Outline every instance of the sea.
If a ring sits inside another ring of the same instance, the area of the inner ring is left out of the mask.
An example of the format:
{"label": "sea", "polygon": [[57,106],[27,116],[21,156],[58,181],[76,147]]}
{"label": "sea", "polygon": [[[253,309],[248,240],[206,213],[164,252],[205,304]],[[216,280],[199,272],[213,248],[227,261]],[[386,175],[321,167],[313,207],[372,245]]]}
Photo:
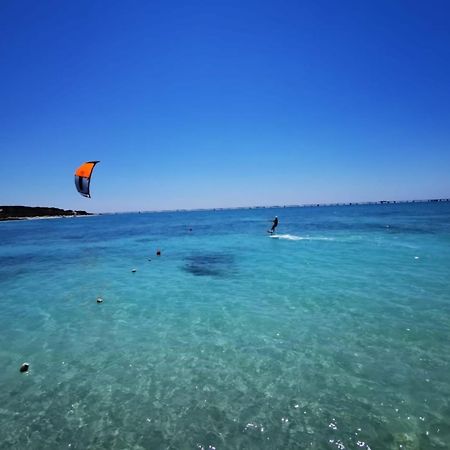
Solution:
{"label": "sea", "polygon": [[[172,449],[213,450],[234,449],[412,449],[450,449],[450,202],[360,205],[109,214],[84,217],[0,222],[0,449]],[[274,235],[266,233],[276,215],[280,223]],[[19,370],[24,362],[30,364],[27,373]]]}

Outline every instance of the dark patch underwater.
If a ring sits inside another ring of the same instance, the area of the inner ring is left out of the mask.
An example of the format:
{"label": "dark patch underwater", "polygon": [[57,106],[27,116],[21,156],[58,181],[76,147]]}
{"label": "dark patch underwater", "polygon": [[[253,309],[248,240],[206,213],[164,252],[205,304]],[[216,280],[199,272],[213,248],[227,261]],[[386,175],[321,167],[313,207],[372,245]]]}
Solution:
{"label": "dark patch underwater", "polygon": [[225,277],[231,275],[235,270],[234,255],[223,253],[203,253],[199,254],[191,255],[185,258],[185,265],[183,266],[183,270],[196,276],[202,276]]}

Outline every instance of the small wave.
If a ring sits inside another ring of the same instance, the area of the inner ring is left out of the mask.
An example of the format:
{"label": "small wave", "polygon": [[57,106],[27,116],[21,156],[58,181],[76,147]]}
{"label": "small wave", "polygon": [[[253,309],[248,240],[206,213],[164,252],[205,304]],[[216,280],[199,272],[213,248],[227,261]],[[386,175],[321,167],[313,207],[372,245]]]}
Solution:
{"label": "small wave", "polygon": [[279,239],[295,241],[306,240],[312,240],[329,241],[333,241],[334,239],[335,238],[325,237],[317,237],[303,236],[299,236],[287,234],[277,234],[275,235],[270,235],[271,238],[275,239]]}

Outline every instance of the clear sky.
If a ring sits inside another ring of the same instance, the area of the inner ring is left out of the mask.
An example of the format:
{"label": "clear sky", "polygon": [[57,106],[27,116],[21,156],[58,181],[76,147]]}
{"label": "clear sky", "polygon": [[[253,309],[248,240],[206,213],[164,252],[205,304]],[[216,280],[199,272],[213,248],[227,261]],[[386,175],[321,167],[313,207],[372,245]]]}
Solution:
{"label": "clear sky", "polygon": [[[197,208],[450,197],[450,1],[379,0],[239,1],[21,1],[0,1],[0,203],[82,209],[97,212]],[[102,160],[94,172],[91,187],[92,199],[83,198],[76,192],[73,177],[76,167],[87,160]]]}

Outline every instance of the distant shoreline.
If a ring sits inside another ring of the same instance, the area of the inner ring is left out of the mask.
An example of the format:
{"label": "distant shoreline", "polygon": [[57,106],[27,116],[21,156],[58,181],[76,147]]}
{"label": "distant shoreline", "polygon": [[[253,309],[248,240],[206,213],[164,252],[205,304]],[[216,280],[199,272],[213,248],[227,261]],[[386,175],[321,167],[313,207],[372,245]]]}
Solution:
{"label": "distant shoreline", "polygon": [[[392,200],[387,200],[360,202],[315,203],[301,204],[278,205],[260,206],[246,206],[226,207],[206,208],[154,210],[105,212],[101,213],[91,213],[80,210],[65,210],[57,208],[43,207],[9,206],[0,206],[0,221],[32,220],[95,216],[104,215],[152,213],[189,212],[212,211],[243,210],[270,209],[297,208],[320,207],[353,206],[378,205],[410,204],[419,203],[443,203],[450,202],[450,198],[437,198],[438,199]],[[20,210],[21,214],[17,215],[18,207]],[[14,210],[16,214],[12,214]]]}
{"label": "distant shoreline", "polygon": [[349,206],[379,205],[396,204],[430,203],[441,203],[450,202],[450,198],[441,198],[439,199],[411,200],[384,200],[378,201],[356,202],[319,203],[298,204],[259,206],[247,206],[225,207],[198,208],[188,209],[178,208],[180,209],[154,210],[129,211],[113,212],[107,212],[101,214],[124,214],[128,213],[132,214],[147,213],[183,212],[208,211],[244,210],[263,209],[272,209],[295,208],[318,207]]}
{"label": "distant shoreline", "polygon": [[38,216],[22,217],[0,218],[0,222],[13,221],[23,221],[44,220],[61,219],[84,218],[98,216],[103,214],[99,214],[91,213],[90,214],[84,215],[71,215],[49,216]]}
{"label": "distant shoreline", "polygon": [[67,210],[51,207],[41,207],[19,206],[14,205],[12,206],[0,206],[0,221],[21,220],[44,219],[89,216],[94,214],[79,210]]}

